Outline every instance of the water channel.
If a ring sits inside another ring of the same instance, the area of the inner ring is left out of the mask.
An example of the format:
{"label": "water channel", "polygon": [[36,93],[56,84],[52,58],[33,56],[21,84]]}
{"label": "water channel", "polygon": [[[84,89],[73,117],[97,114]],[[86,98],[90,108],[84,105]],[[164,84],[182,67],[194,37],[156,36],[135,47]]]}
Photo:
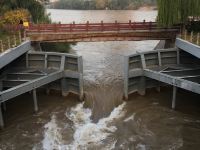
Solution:
{"label": "water channel", "polygon": [[[198,149],[200,145],[200,107],[199,96],[183,91],[179,91],[178,98],[177,111],[170,110],[171,96],[171,88],[162,88],[160,93],[153,89],[148,91],[146,96],[140,96],[136,94],[131,95],[128,102],[122,101],[123,91],[123,61],[124,56],[136,53],[138,51],[153,50],[159,41],[127,41],[117,42],[98,42],[78,43],[71,48],[70,53],[77,54],[83,56],[83,70],[85,98],[85,102],[79,102],[74,95],[64,98],[53,92],[50,97],[42,92],[39,94],[39,104],[40,112],[36,114],[32,114],[32,103],[29,93],[16,98],[17,102],[10,102],[7,106],[7,112],[5,114],[7,125],[6,129],[0,132],[0,149],[31,149],[38,150],[42,149],[47,150],[93,150],[97,149],[104,150],[109,150],[113,149],[120,150],[155,150]],[[121,11],[82,11],[50,9],[46,11],[51,14],[52,21],[64,23],[72,23],[74,20],[76,23],[95,22],[99,22],[102,20],[105,22],[113,22],[116,20],[120,22],[128,22],[128,20],[137,21],[155,21],[157,12],[153,10]]]}

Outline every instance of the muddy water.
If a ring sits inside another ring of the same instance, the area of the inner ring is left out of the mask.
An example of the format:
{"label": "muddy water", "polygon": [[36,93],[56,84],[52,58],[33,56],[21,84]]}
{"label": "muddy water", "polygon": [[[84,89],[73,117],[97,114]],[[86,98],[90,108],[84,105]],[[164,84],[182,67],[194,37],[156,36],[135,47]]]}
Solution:
{"label": "muddy water", "polygon": [[[33,106],[31,97],[28,93],[15,99],[7,104],[7,111],[4,113],[7,127],[2,131],[0,131],[0,149],[34,149],[38,150],[42,149],[51,150],[93,150],[97,149],[106,150],[112,149],[133,150],[174,150],[178,149],[189,150],[194,150],[199,149],[200,143],[200,109],[199,95],[195,95],[184,91],[179,91],[178,96],[177,111],[170,110],[171,100],[171,88],[162,88],[160,94],[154,89],[147,92],[146,96],[131,95],[128,102],[122,102],[123,78],[123,56],[132,54],[137,51],[150,50],[154,48],[158,41],[141,41],[139,42],[108,42],[86,43],[79,43],[72,47],[71,53],[75,53],[83,56],[84,78],[84,89],[86,94],[85,103],[78,102],[77,97],[72,95],[66,98],[60,97],[58,93],[51,93],[51,96],[46,95],[42,90],[39,94],[39,104],[40,112],[33,115]],[[154,20],[156,11],[71,11],[55,10],[47,10],[52,12],[52,20],[57,21],[69,22],[73,19],[77,22],[93,21],[100,20],[112,21],[117,20],[126,21],[135,18],[139,20],[147,19]]]}
{"label": "muddy water", "polygon": [[83,65],[84,75],[84,88],[86,96],[86,104],[89,104],[90,108],[92,108],[93,112],[92,114],[92,118],[95,122],[99,119],[108,115],[112,111],[114,107],[119,105],[122,101],[123,97],[123,74],[124,56],[132,54],[138,51],[145,50],[152,50],[158,42],[156,41],[141,41],[139,42],[103,42],[83,43],[79,43],[75,46],[72,47],[72,52],[76,53],[79,55],[83,56],[83,60],[84,66]]}

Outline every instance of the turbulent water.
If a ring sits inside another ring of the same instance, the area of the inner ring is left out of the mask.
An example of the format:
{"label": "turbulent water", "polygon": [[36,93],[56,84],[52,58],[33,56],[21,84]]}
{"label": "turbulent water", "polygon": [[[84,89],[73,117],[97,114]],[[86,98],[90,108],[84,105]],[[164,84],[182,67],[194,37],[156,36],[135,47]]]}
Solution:
{"label": "turbulent water", "polygon": [[[74,53],[83,56],[83,70],[85,101],[80,103],[75,96],[71,95],[66,98],[61,97],[56,93],[51,93],[51,96],[45,95],[42,91],[39,95],[39,104],[40,112],[36,114],[32,114],[32,104],[29,99],[30,95],[28,93],[17,98],[7,104],[7,110],[4,115],[5,115],[7,125],[6,129],[0,131],[0,149],[5,149],[62,150],[94,150],[98,149],[103,150],[154,150],[199,149],[200,143],[200,117],[199,106],[200,108],[199,96],[183,91],[178,92],[177,112],[170,109],[171,101],[171,91],[167,88],[162,88],[160,94],[153,89],[147,92],[146,96],[131,95],[128,102],[122,102],[123,88],[123,72],[124,56],[136,53],[138,51],[154,50],[153,49],[159,41],[139,41],[137,42],[125,41],[123,42],[98,42],[78,43],[72,47],[70,53]],[[103,19],[106,22],[113,22],[117,20],[121,22],[126,22],[130,20],[138,21],[147,20],[155,21],[157,11],[146,11],[142,10],[136,11],[83,11],[61,10],[48,10],[51,15],[53,21],[61,21],[62,23],[79,22],[98,22]]]}

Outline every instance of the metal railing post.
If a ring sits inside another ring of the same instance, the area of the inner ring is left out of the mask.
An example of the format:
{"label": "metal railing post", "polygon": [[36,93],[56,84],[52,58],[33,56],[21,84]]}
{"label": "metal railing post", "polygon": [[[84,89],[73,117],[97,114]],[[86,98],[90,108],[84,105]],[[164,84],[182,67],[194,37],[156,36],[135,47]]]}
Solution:
{"label": "metal railing post", "polygon": [[104,31],[104,28],[103,21],[101,21],[101,30]]}
{"label": "metal railing post", "polygon": [[10,49],[11,48],[10,37],[7,37],[8,45],[8,49]]}
{"label": "metal railing post", "polygon": [[4,50],[3,47],[3,42],[4,41],[0,40],[1,48],[1,52],[5,51]]}
{"label": "metal railing post", "polygon": [[13,37],[14,41],[14,46],[18,45],[17,44],[16,37],[14,33]]}
{"label": "metal railing post", "polygon": [[87,21],[86,27],[86,31],[90,30],[88,29],[89,27],[89,21]]}
{"label": "metal railing post", "polygon": [[131,28],[131,20],[129,20],[129,28]]}
{"label": "metal railing post", "polygon": [[200,33],[197,33],[197,45],[199,45],[200,35]]}
{"label": "metal railing post", "polygon": [[190,41],[193,42],[193,32],[192,30],[190,37]]}
{"label": "metal railing post", "polygon": [[21,44],[22,43],[21,32],[20,30],[18,34],[19,34],[19,43]]}
{"label": "metal railing post", "polygon": [[24,29],[24,41],[26,41],[26,31]]}
{"label": "metal railing post", "polygon": [[152,21],[150,21],[149,24],[149,28],[151,31],[152,27]]}
{"label": "metal railing post", "polygon": [[70,24],[70,32],[72,32],[72,24]]}
{"label": "metal railing post", "polygon": [[187,30],[185,30],[184,33],[184,39],[187,40]]}
{"label": "metal railing post", "polygon": [[75,26],[75,21],[73,21],[73,26],[74,30],[72,31],[76,31]]}
{"label": "metal railing post", "polygon": [[119,30],[120,32],[120,25],[117,21],[116,19],[115,24],[118,32]]}

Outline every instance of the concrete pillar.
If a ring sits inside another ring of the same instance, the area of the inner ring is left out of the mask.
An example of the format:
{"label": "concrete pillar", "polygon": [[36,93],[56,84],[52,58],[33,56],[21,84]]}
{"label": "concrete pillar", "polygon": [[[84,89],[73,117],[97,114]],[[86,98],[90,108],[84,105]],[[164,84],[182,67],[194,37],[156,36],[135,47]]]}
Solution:
{"label": "concrete pillar", "polygon": [[81,73],[79,76],[79,89],[80,89],[79,94],[79,98],[82,102],[84,100],[84,96],[83,83],[83,77]]}
{"label": "concrete pillar", "polygon": [[[142,76],[141,76],[138,83],[138,93],[143,96],[146,94],[146,77]],[[142,66],[143,69],[146,69],[146,62],[144,54],[141,54],[141,58]]]}
{"label": "concrete pillar", "polygon": [[172,109],[175,109],[176,105],[176,99],[177,91],[177,87],[175,86],[173,86],[173,90],[172,103]]}
{"label": "concrete pillar", "polygon": [[61,81],[61,86],[62,96],[66,97],[66,95],[67,97],[69,93],[68,89],[67,82],[66,78],[62,78]]}
{"label": "concrete pillar", "polygon": [[123,96],[126,101],[128,98],[128,87],[129,73],[129,56],[125,56],[124,59],[124,94],[123,95],[125,96]]}
{"label": "concrete pillar", "polygon": [[48,61],[47,58],[48,60],[48,55],[46,54],[45,53],[45,57],[44,68],[47,69],[48,67]]}
{"label": "concrete pillar", "polygon": [[146,79],[143,75],[141,78],[140,76],[140,79],[138,83],[138,93],[143,96],[146,94]]}
{"label": "concrete pillar", "polygon": [[36,89],[33,90],[33,95],[34,107],[34,111],[37,112],[38,110],[38,105],[37,100]]}
{"label": "concrete pillar", "polygon": [[1,104],[3,103],[0,103],[0,128],[3,128],[4,126],[4,122],[3,117]]}
{"label": "concrete pillar", "polygon": [[[162,62],[161,53],[162,52],[158,51],[158,61],[160,68],[162,66]],[[159,93],[161,89],[160,84],[159,80],[156,88],[157,93],[158,91]]]}
{"label": "concrete pillar", "polygon": [[162,66],[162,62],[161,55],[160,51],[158,51],[158,58],[159,66],[161,67]]}
{"label": "concrete pillar", "polygon": [[177,65],[180,65],[180,50],[178,48],[177,53]]}

